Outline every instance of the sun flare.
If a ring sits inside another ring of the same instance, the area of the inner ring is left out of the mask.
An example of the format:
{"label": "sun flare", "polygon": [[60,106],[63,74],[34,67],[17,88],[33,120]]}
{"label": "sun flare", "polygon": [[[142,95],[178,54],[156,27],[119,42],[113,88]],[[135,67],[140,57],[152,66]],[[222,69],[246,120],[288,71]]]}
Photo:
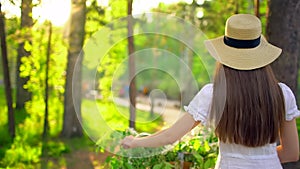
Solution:
{"label": "sun flare", "polygon": [[43,0],[41,4],[42,5],[36,6],[38,7],[33,8],[33,18],[37,19],[40,21],[38,22],[43,22],[46,20],[48,20],[52,22],[52,24],[57,26],[61,26],[65,24],[69,18],[71,9],[71,1],[69,0]]}
{"label": "sun flare", "polygon": [[[53,25],[58,26],[63,26],[68,20],[70,16],[71,10],[71,0],[41,0],[39,4],[33,8],[32,15],[35,20],[36,18],[40,24],[47,20],[51,21]],[[147,1],[143,0],[133,0],[133,15],[151,11],[151,8],[154,8],[158,6],[158,4],[162,2],[166,4],[170,4],[180,2],[185,2],[189,4],[192,3],[192,0],[151,0]],[[2,10],[6,13],[6,17],[10,18],[15,16],[20,17],[21,13],[20,9],[20,5],[21,1],[16,1],[14,5],[7,0],[0,0],[3,9]],[[100,6],[109,6],[109,0],[96,0]],[[197,2],[203,3],[206,0],[198,0]],[[33,0],[33,3],[37,3],[39,0]],[[87,7],[91,2],[92,1],[87,1]]]}

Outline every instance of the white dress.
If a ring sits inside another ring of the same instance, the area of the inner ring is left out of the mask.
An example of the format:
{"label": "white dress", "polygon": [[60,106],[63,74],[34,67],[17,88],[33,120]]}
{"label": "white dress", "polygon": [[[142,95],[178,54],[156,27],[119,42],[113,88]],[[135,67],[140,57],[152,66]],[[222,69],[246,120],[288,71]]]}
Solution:
{"label": "white dress", "polygon": [[[219,152],[218,159],[216,164],[215,169],[282,169],[282,167],[277,154],[276,147],[276,143],[271,144],[267,144],[261,147],[257,147],[253,148],[244,146],[242,145],[225,143],[220,141],[219,144]],[[207,116],[210,111],[211,102],[212,98],[213,86],[212,84],[207,84],[202,88],[189,104],[189,105],[184,107],[185,111],[186,111],[192,115],[195,121],[200,121],[205,126],[207,121]],[[290,121],[300,115],[300,113],[297,107],[296,102],[294,95],[289,87],[283,83],[279,83],[283,93],[285,101],[286,115],[285,120]]]}

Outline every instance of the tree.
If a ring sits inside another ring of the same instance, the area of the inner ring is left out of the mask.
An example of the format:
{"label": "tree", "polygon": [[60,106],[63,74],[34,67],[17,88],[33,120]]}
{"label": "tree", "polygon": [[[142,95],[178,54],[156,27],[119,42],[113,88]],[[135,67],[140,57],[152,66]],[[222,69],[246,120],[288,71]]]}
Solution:
{"label": "tree", "polygon": [[128,45],[129,63],[129,78],[130,82],[129,89],[130,109],[130,113],[129,126],[130,127],[135,129],[136,105],[136,93],[135,74],[135,69],[134,54],[133,56],[134,51],[134,47],[133,28],[133,23],[132,10],[132,6],[133,0],[128,0],[128,14]]}
{"label": "tree", "polygon": [[27,29],[31,28],[33,24],[32,13],[32,0],[22,0],[21,7],[21,30],[26,30],[21,35],[22,42],[19,44],[18,51],[17,61],[16,76],[16,107],[17,109],[21,109],[24,107],[25,103],[31,99],[31,95],[29,91],[23,87],[25,86],[30,77],[21,77],[20,74],[20,67],[22,63],[21,61],[23,57],[28,57],[32,54],[30,52],[25,50],[24,46],[25,44],[25,40],[29,42],[30,45],[31,43],[31,38],[30,31],[27,31]]}
{"label": "tree", "polygon": [[[79,69],[74,70],[76,62],[80,65],[82,65],[82,55],[79,54],[83,46],[84,36],[85,32],[86,6],[86,0],[72,0],[72,7],[69,40],[68,58],[67,65],[67,70],[65,90],[64,101],[64,118],[63,123],[62,136],[65,137],[82,136],[82,128],[80,124],[81,116],[81,112],[77,112],[77,117],[76,115],[75,106],[78,106],[76,110],[79,111],[81,110],[81,70]],[[77,78],[76,81],[77,83],[72,84],[72,80],[75,73]],[[77,102],[73,104],[73,97],[76,97]],[[76,89],[76,93],[72,93],[72,88]]]}
{"label": "tree", "polygon": [[[195,92],[197,92],[198,91],[194,91],[195,88],[192,87],[193,83],[193,80],[191,76],[186,76],[188,72],[186,72],[185,65],[180,65],[183,66],[181,77],[183,83],[184,82],[183,90],[181,96],[181,101],[183,105],[188,105],[190,101],[191,101],[193,97]],[[198,27],[199,27],[199,24],[198,19],[196,16],[196,10],[198,5],[196,1],[194,0],[193,0],[189,7],[190,8],[186,7],[184,8],[189,9],[187,12],[184,12],[182,18],[183,18],[189,21],[194,25]],[[192,69],[194,60],[194,53],[186,46],[182,53],[182,57],[188,66],[188,67]],[[194,37],[193,32],[189,32],[188,30],[187,34],[189,43],[192,47],[194,44]]]}
{"label": "tree", "polygon": [[260,1],[258,0],[254,0],[254,10],[255,14],[259,19],[260,17]]}
{"label": "tree", "polygon": [[5,27],[5,23],[4,14],[2,13],[1,6],[1,2],[0,5],[0,25],[1,49],[2,61],[4,76],[5,89],[7,106],[8,110],[8,122],[9,132],[11,137],[14,138],[15,134],[15,122],[14,118],[13,101],[12,96],[10,79],[8,63],[7,49],[6,40]]}
{"label": "tree", "polygon": [[300,22],[299,24],[300,16],[300,4],[298,0],[288,0],[284,1],[278,0],[270,0],[269,3],[269,9],[267,21],[267,28],[266,32],[268,41],[273,44],[283,49],[281,56],[272,64],[272,66],[275,74],[279,81],[286,83],[292,90],[296,94],[297,87],[298,67],[298,58],[300,55],[300,33]]}
{"label": "tree", "polygon": [[[267,28],[266,32],[268,41],[273,44],[281,48],[282,48],[282,54],[272,65],[275,74],[278,80],[287,84],[292,90],[296,96],[297,90],[298,68],[298,58],[300,55],[300,33],[300,22],[299,24],[300,16],[300,2],[297,0],[288,0],[284,1],[278,0],[272,0],[268,2],[269,8],[267,20]],[[285,169],[289,169],[295,168],[294,163],[285,163],[283,165]]]}
{"label": "tree", "polygon": [[49,69],[51,49],[52,30],[52,24],[50,20],[49,22],[49,28],[48,41],[47,45],[46,62],[46,66],[45,88],[45,110],[44,121],[43,138],[45,139],[47,137],[49,128],[49,122],[48,117],[49,111],[48,107],[49,91],[49,82],[48,84],[49,78]]}

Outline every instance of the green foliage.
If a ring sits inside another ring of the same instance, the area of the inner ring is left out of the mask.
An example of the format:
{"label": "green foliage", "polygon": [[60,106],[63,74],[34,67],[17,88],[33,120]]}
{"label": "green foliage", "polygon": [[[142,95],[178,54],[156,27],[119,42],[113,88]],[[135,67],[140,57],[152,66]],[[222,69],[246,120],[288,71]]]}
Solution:
{"label": "green foliage", "polygon": [[[38,25],[32,28],[33,36],[33,40],[32,45],[25,41],[25,49],[31,52],[31,57],[22,57],[22,64],[20,68],[22,78],[23,77],[29,77],[30,81],[26,84],[25,88],[32,92],[36,97],[43,98],[44,89],[45,85],[45,75],[46,59],[48,36],[48,32],[46,32],[48,28],[47,25],[48,24],[40,26]],[[56,96],[64,92],[63,85],[64,87],[64,74],[66,62],[66,58],[67,52],[66,54],[67,49],[62,39],[63,39],[62,35],[58,34],[61,30],[54,28],[54,32],[58,32],[52,34],[52,39],[51,48],[49,76],[49,86],[51,86],[55,92],[53,93],[55,97]]]}
{"label": "green foliage", "polygon": [[16,136],[12,145],[10,149],[6,151],[5,156],[1,162],[3,166],[19,166],[23,164],[31,164],[36,163],[40,161],[39,157],[41,156],[41,147],[40,145],[36,146],[31,146],[33,145],[28,144],[24,138],[20,136]]}
{"label": "green foliage", "polygon": [[5,155],[6,150],[10,148],[10,143],[11,145],[12,140],[9,134],[7,125],[1,125],[0,128],[0,134],[1,132],[0,139],[0,146],[1,144],[0,148],[1,146],[0,151],[0,159],[2,159]]}
{"label": "green foliage", "polygon": [[99,6],[97,0],[86,0],[91,4],[87,6],[86,20],[85,27],[85,39],[89,39],[92,35],[93,34],[100,29],[101,29],[101,27],[109,22],[110,21],[106,18],[107,8],[102,6]]}
{"label": "green foliage", "polygon": [[[128,55],[126,45],[127,45],[127,41],[123,40],[123,41],[117,44],[111,49],[107,55],[102,58],[98,68],[100,78],[99,81],[99,88],[104,99],[107,99],[112,96],[111,89],[112,84],[115,77],[115,70],[119,67],[121,63],[126,57]],[[122,30],[120,31],[124,31],[126,30]]]}
{"label": "green foliage", "polygon": [[[189,163],[191,167],[199,169],[206,169],[214,167],[217,158],[218,152],[218,148],[217,139],[212,132],[207,130],[203,128],[195,128],[191,133],[198,133],[194,135],[188,135],[174,145],[171,149],[166,147],[152,148],[143,148],[125,149],[121,148],[117,155],[110,156],[106,159],[106,163],[107,167],[114,169],[124,168],[124,166],[129,169],[132,168],[154,168],[161,169],[179,167],[184,162]],[[116,142],[119,142],[123,138],[128,135],[132,135],[139,136],[135,131],[127,130],[122,133],[121,131],[122,135],[112,133],[110,137],[115,137]]]}
{"label": "green foliage", "polygon": [[[19,118],[24,118],[21,113],[20,116],[16,116],[16,122],[17,126],[16,131],[16,136],[12,142],[5,142],[4,147],[1,146],[1,152],[0,157],[4,157],[0,161],[0,167],[24,168],[31,168],[34,164],[39,163],[42,155],[43,148],[44,148],[46,155],[50,157],[59,157],[62,153],[69,152],[67,147],[61,141],[56,141],[42,142],[41,137],[41,131],[42,127],[41,123],[36,122],[37,119],[35,119],[31,116],[26,116],[24,120]],[[10,138],[8,137],[0,140],[2,142]],[[20,113],[19,111],[15,113]],[[6,127],[3,128],[6,129]]]}
{"label": "green foliage", "polygon": [[[3,132],[3,138],[0,138],[0,142],[5,144],[1,148],[1,157],[0,166],[3,167],[7,166],[15,168],[30,168],[34,163],[39,163],[42,153],[43,144],[41,140],[41,136],[43,129],[43,122],[45,106],[44,100],[45,84],[46,49],[47,45],[48,24],[42,25],[35,24],[33,28],[29,30],[22,30],[18,32],[18,30],[12,30],[12,32],[16,32],[22,35],[28,33],[32,33],[32,43],[30,43],[25,39],[18,39],[18,37],[12,33],[8,37],[9,46],[14,46],[14,50],[10,51],[16,51],[18,41],[25,41],[25,49],[31,52],[31,56],[22,58],[22,64],[20,68],[22,78],[23,77],[29,77],[29,81],[24,87],[28,89],[32,94],[32,100],[26,103],[25,110],[15,112],[16,116],[16,136],[13,142],[9,142],[9,137],[5,137],[5,132]],[[54,28],[53,31],[50,61],[49,80],[48,82],[50,87],[49,106],[50,104],[49,111],[50,131],[52,136],[57,134],[61,129],[63,104],[62,97],[64,90],[64,74],[66,62],[66,48],[62,39],[61,28]],[[57,156],[61,153],[66,151],[60,143],[50,143],[47,149],[48,156]],[[7,125],[7,111],[0,111],[1,117],[5,117],[0,122],[1,130],[8,128],[3,126]],[[2,102],[0,108],[7,109]]]}
{"label": "green foliage", "polygon": [[[204,0],[204,4],[200,4],[196,1],[190,4],[183,2],[167,5],[163,3],[159,4],[158,8],[153,9],[153,11],[174,14],[178,17],[182,18],[192,23],[196,26],[203,31],[208,38],[213,38],[224,34],[224,25],[227,18],[233,14],[238,13],[249,13],[254,14],[254,8],[253,1],[229,0]],[[265,23],[266,6],[267,1],[260,1],[261,6],[260,6],[263,23]],[[196,15],[198,11],[203,11],[203,17],[198,19]]]}
{"label": "green foliage", "polygon": [[[144,34],[135,36],[135,46],[137,51],[150,50],[145,53],[143,53],[135,57],[136,63],[138,68],[139,64],[145,64],[150,67],[154,67],[153,69],[149,69],[138,73],[136,77],[136,83],[137,89],[141,90],[143,87],[147,87],[150,91],[153,89],[159,89],[163,91],[166,95],[168,99],[180,99],[180,90],[178,82],[179,79],[173,79],[176,77],[180,78],[180,70],[181,63],[177,60],[168,58],[172,56],[167,56],[165,52],[169,52],[175,57],[181,57],[182,53],[184,47],[181,42],[173,38],[162,35],[154,34]],[[136,27],[140,27],[139,22],[137,22]],[[165,68],[164,70],[160,70],[159,68]],[[166,27],[163,29],[172,29]],[[145,19],[144,17],[139,20]]]}
{"label": "green foliage", "polygon": [[[119,155],[111,156],[107,157],[106,162],[106,167],[108,167],[114,169],[124,168],[129,169],[134,169],[150,167],[161,169],[164,168],[169,168],[174,166],[167,162],[165,156],[164,156],[159,153],[163,150],[163,146],[159,148],[138,148],[126,150],[122,149],[118,152],[116,153]],[[116,131],[111,133],[111,137],[114,138],[116,144],[110,148],[114,149],[119,146],[119,143],[121,139],[128,135],[139,135],[134,130],[128,129],[130,130],[120,131]],[[102,142],[99,146],[103,146]]]}
{"label": "green foliage", "polygon": [[[98,66],[98,73],[97,77],[99,80],[99,85],[97,88],[101,91],[101,95],[102,95],[104,99],[108,99],[112,95],[111,90],[112,81],[114,74],[113,74],[116,69],[118,65],[127,55],[127,41],[125,40],[117,44],[112,44],[113,48],[102,58]],[[98,6],[97,1],[91,0],[91,5],[88,9],[86,27],[88,34],[87,38],[91,38],[91,35],[102,28],[106,24],[113,20],[118,19],[127,15],[126,8],[120,8],[120,6],[127,6],[127,0],[121,0],[109,1],[109,8]],[[110,25],[110,29],[116,30],[120,30],[120,36],[125,33],[125,35],[127,30],[125,25],[121,25],[115,24],[117,25]],[[112,41],[117,37],[110,37]]]}
{"label": "green foliage", "polygon": [[191,132],[193,133],[197,133],[194,135],[186,136],[174,147],[173,152],[177,152],[179,154],[179,158],[184,161],[191,162],[191,166],[195,168],[204,169],[213,168],[215,165],[217,159],[218,151],[218,140],[212,132],[203,127],[198,127],[200,128],[196,128]]}
{"label": "green foliage", "polygon": [[[23,136],[19,136],[22,134],[18,134],[15,139],[13,143],[10,148],[6,150],[4,158],[0,161],[0,167],[24,168],[31,168],[36,164],[41,162],[41,156],[53,157],[56,158],[61,157],[62,154],[70,152],[69,148],[63,142],[59,141],[51,141],[47,142],[35,141],[33,142],[29,141],[33,138],[28,138]],[[45,154],[42,154],[44,150]]]}
{"label": "green foliage", "polygon": [[[93,146],[95,144],[86,138],[60,141],[53,138],[61,132],[63,107],[63,95],[64,91],[67,47],[64,41],[63,29],[54,27],[53,32],[50,61],[49,79],[50,93],[49,104],[50,140],[42,143],[41,138],[45,106],[44,100],[46,56],[48,32],[48,23],[39,25],[38,21],[31,29],[19,29],[20,17],[6,19],[6,29],[10,72],[13,85],[15,80],[17,47],[19,43],[25,42],[25,49],[31,52],[31,57],[22,58],[21,75],[30,79],[25,86],[33,95],[33,99],[26,104],[25,110],[16,112],[16,137],[13,141],[8,134],[7,119],[7,111],[4,90],[0,83],[0,133],[0,167],[15,168],[35,168],[34,164],[41,162],[43,155],[50,157],[59,158],[64,154],[83,147]],[[216,137],[202,131],[191,137],[183,139],[166,152],[142,158],[131,158],[120,155],[109,157],[106,161],[106,166],[113,168],[138,168],[146,166],[156,168],[165,168],[178,167],[181,160],[191,162],[194,168],[209,168],[215,164],[217,153]],[[237,10],[236,2],[239,3],[238,13],[254,13],[252,1],[231,0],[227,1],[206,0],[202,5],[196,5],[196,10],[202,10],[205,15],[201,18],[192,17],[192,5],[184,3],[169,5],[161,3],[155,11],[174,14],[196,25],[210,38],[223,35],[225,20]],[[128,108],[114,105],[110,102],[97,102],[99,111],[91,110],[89,100],[83,100],[83,107],[85,112],[82,117],[86,120],[85,127],[101,136],[107,129],[119,131],[116,133],[112,132],[111,139],[115,141],[110,144],[112,149],[118,146],[118,141],[126,135],[135,133],[129,132],[121,132],[128,127]],[[104,98],[110,98],[111,94],[112,78],[114,76],[126,82],[126,71],[124,67],[116,76],[115,71],[123,60],[127,58],[127,40],[124,39],[113,46],[102,61],[98,68],[99,88]],[[86,38],[90,38],[92,34],[111,21],[126,16],[127,0],[109,0],[109,7],[102,7],[97,4],[97,0],[87,0],[92,3],[87,8]],[[165,35],[135,35],[135,51],[151,48],[156,48],[168,51],[180,58],[186,48],[184,44]],[[169,75],[159,71],[153,76],[154,71],[146,71],[137,78],[137,89],[148,85],[152,88],[162,89],[168,98],[177,99],[179,94],[178,87]],[[149,117],[149,112],[137,111],[137,130],[152,133],[161,128],[163,121],[159,116]],[[192,71],[200,87],[209,81],[206,70],[198,56],[193,55]],[[162,147],[155,150],[142,148],[130,151],[133,155],[154,153],[161,151]],[[263,29],[265,33],[267,1],[260,1]],[[111,29],[118,30],[120,35],[126,34],[126,25],[111,25]],[[136,19],[135,30],[142,29],[140,23],[145,22],[145,18]],[[171,25],[161,28],[170,31],[179,29]],[[102,118],[97,122],[94,118],[100,114],[92,114],[100,112]],[[27,33],[32,35],[31,44],[26,37]],[[298,131],[300,132],[300,119],[297,120]],[[2,69],[0,69],[0,82],[3,77]],[[137,58],[140,63],[146,58]],[[158,53],[157,57],[164,57]],[[213,62],[209,66],[214,67]],[[105,124],[98,127],[97,124]],[[100,147],[100,151],[106,150]]]}
{"label": "green foliage", "polygon": [[43,142],[43,147],[42,147],[44,152],[46,153],[42,155],[45,156],[55,157],[57,158],[59,157],[64,153],[68,153],[70,152],[70,148],[65,145],[66,144],[60,141],[45,141],[47,142]]}
{"label": "green foliage", "polygon": [[[22,58],[22,63],[20,68],[20,72],[22,77],[29,77],[27,84],[23,87],[29,90],[32,94],[32,100],[26,103],[25,107],[26,111],[30,113],[30,120],[28,120],[28,123],[37,123],[41,126],[43,126],[43,120],[45,108],[44,98],[45,90],[45,85],[46,59],[48,36],[48,24],[43,25],[35,25],[31,30],[33,35],[32,44],[25,42],[25,49],[31,52],[31,56]],[[61,126],[62,122],[61,118],[63,109],[63,98],[65,78],[65,71],[67,51],[63,39],[62,35],[58,33],[62,30],[54,27],[53,30],[51,48],[50,54],[49,77],[48,83],[50,88],[49,91],[49,105],[56,105],[48,107],[49,111],[50,132],[53,134],[57,134],[61,129],[57,126]],[[37,133],[41,133],[43,128],[39,127],[37,130]],[[28,126],[35,126],[32,124],[28,124]],[[52,127],[55,130],[51,130]]]}
{"label": "green foliage", "polygon": [[109,12],[107,16],[109,20],[112,20],[127,16],[127,0],[110,0],[109,3],[110,8]]}
{"label": "green foliage", "polygon": [[[182,82],[184,77],[182,68],[186,64],[183,64],[184,60],[182,56],[186,48],[180,41],[173,38],[161,35],[151,34],[145,34],[141,35],[134,36],[135,42],[135,48],[137,52],[135,56],[136,69],[140,68],[144,65],[146,65],[150,68],[137,73],[135,78],[136,82],[136,89],[141,90],[146,86],[150,91],[153,89],[159,89],[163,91],[169,99],[180,99],[180,90],[178,81]],[[129,69],[128,62],[128,57],[126,49],[127,41],[123,40],[114,46],[104,58],[103,57],[99,66],[100,90],[102,95],[105,99],[109,98],[112,94],[117,95],[119,94],[117,89],[121,89],[120,86],[125,87],[129,85],[128,80]],[[190,54],[194,55],[192,65],[190,65],[195,79],[201,86],[210,81],[207,70],[211,70],[214,66],[214,62],[208,65],[210,67],[204,67],[200,57],[195,55],[192,50],[188,50]],[[136,27],[140,27],[139,22],[137,22]],[[178,59],[173,58],[169,59],[171,57],[178,57]],[[163,27],[167,30],[172,28],[167,28]],[[159,68],[165,68],[162,70]],[[116,93],[111,93],[113,91]]]}
{"label": "green foliage", "polygon": [[[1,84],[0,86],[0,116],[1,114],[0,123],[0,145],[5,145],[5,143],[9,143],[11,140],[11,139],[8,132],[7,120],[7,107],[4,105],[6,105],[5,94],[4,88]],[[1,153],[1,148],[0,151]],[[0,156],[1,158],[1,154]]]}

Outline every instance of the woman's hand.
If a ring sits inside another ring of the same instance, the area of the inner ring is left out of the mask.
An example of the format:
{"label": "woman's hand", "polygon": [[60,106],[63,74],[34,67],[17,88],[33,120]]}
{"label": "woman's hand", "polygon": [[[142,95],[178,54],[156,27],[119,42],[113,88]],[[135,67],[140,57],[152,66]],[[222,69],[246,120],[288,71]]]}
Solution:
{"label": "woman's hand", "polygon": [[126,136],[121,142],[121,146],[126,149],[130,148],[134,148],[136,146],[133,144],[135,137],[131,135],[130,136]]}

